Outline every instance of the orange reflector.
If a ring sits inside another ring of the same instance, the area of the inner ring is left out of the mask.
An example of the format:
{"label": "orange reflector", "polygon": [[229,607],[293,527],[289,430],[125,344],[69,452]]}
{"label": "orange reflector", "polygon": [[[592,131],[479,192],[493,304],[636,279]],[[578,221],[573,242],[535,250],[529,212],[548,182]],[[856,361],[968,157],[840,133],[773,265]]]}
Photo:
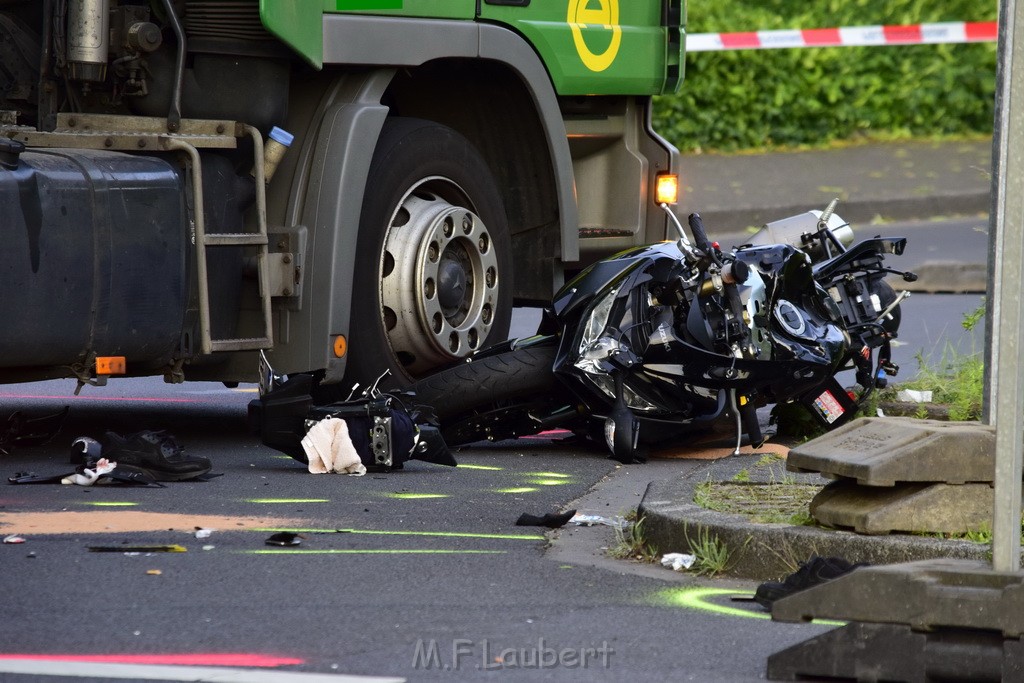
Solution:
{"label": "orange reflector", "polygon": [[96,375],[117,375],[126,373],[126,358],[122,356],[117,356],[113,357],[96,357]]}
{"label": "orange reflector", "polygon": [[339,335],[334,339],[333,350],[336,357],[341,358],[345,356],[347,352],[347,338],[343,335]]}
{"label": "orange reflector", "polygon": [[658,174],[656,182],[656,202],[659,204],[673,204],[677,202],[679,190],[678,176],[674,174]]}

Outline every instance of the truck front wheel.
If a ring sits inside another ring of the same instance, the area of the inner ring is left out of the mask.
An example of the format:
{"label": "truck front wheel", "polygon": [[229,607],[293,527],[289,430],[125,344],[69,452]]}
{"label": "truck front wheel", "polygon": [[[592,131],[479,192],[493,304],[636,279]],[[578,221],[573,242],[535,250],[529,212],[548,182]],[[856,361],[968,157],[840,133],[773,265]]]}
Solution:
{"label": "truck front wheel", "polygon": [[407,118],[391,118],[385,123],[372,160],[363,203],[358,236],[346,384],[358,381],[365,386],[390,369],[389,385],[405,385],[458,358],[465,357],[481,347],[507,338],[512,310],[511,247],[507,217],[498,187],[484,159],[466,138],[452,129],[430,121]]}

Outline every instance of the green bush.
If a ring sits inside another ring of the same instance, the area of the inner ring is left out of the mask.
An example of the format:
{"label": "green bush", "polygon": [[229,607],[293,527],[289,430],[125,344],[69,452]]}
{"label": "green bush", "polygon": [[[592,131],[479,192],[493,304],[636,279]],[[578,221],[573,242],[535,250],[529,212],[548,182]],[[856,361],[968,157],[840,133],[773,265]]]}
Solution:
{"label": "green bush", "polygon": [[[655,98],[655,128],[683,151],[734,150],[828,144],[835,141],[983,134],[992,133],[997,52],[995,43],[972,44],[784,49],[691,53],[686,57],[686,77],[679,94]],[[688,0],[688,32],[698,33],[959,21],[992,21],[997,17],[997,0],[809,0],[800,4],[787,0]]]}

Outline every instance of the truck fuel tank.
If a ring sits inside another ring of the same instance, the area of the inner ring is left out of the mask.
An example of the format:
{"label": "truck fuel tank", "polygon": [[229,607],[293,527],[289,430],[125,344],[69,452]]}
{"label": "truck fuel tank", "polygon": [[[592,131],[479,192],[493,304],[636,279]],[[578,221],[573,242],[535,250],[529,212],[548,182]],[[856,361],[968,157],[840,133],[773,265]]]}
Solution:
{"label": "truck fuel tank", "polygon": [[130,374],[134,365],[156,367],[168,363],[180,344],[188,296],[189,224],[180,172],[163,158],[100,150],[40,149],[25,151],[20,142],[0,138],[0,210],[5,219],[0,224],[0,320],[5,328],[0,336],[0,368],[56,367],[81,362],[90,351],[103,356],[125,355]]}

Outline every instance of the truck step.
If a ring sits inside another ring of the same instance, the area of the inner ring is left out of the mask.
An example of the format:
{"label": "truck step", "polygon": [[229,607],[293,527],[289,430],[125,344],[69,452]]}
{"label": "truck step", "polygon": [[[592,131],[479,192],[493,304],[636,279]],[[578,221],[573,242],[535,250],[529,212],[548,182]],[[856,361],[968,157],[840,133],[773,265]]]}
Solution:
{"label": "truck step", "polygon": [[212,352],[257,350],[268,349],[273,345],[271,339],[264,337],[259,338],[218,339],[211,340]]}
{"label": "truck step", "polygon": [[260,246],[268,243],[266,234],[250,233],[223,233],[209,234],[205,234],[205,242],[206,246],[226,246],[247,245]]}

